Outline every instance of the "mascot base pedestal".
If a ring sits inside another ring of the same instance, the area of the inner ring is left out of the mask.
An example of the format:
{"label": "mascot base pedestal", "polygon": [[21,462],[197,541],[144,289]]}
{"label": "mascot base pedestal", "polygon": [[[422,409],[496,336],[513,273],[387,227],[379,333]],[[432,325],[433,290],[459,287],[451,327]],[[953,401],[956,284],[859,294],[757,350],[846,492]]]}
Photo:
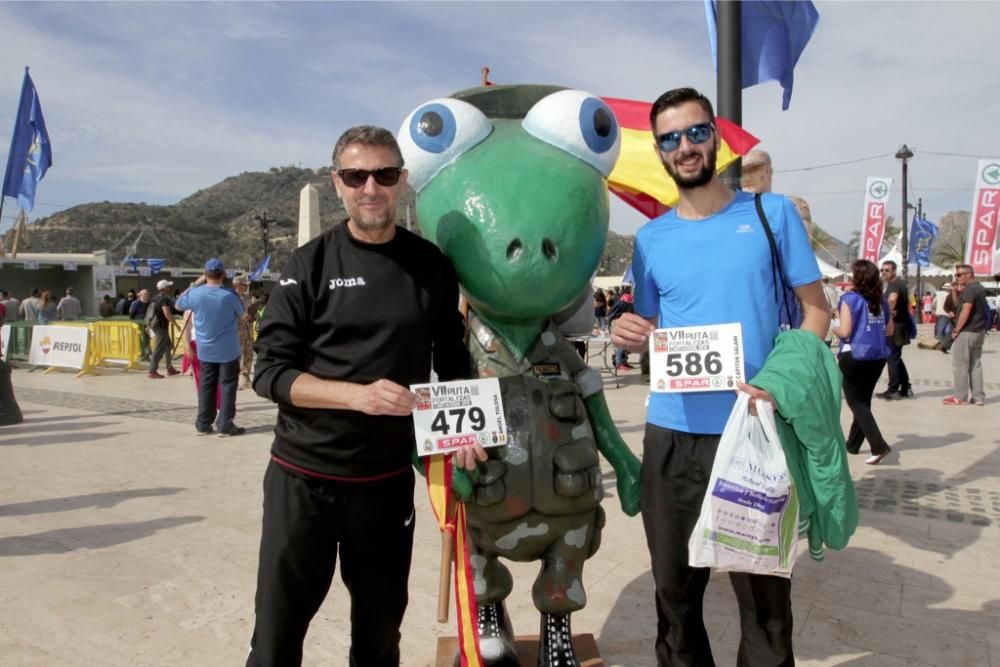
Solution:
{"label": "mascot base pedestal", "polygon": [[[581,667],[605,667],[605,663],[600,656],[596,642],[592,633],[574,634],[572,638],[573,646],[580,663]],[[537,663],[537,654],[539,639],[537,635],[530,635],[516,637],[516,647],[522,667],[535,667]],[[438,637],[435,667],[453,667],[455,656],[457,652],[457,637],[453,636]]]}

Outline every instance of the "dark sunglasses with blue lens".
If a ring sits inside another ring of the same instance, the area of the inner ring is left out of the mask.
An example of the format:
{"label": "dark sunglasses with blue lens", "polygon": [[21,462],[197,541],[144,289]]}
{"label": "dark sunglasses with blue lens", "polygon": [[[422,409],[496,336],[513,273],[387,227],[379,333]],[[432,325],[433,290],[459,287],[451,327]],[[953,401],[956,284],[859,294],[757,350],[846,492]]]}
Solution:
{"label": "dark sunglasses with blue lens", "polygon": [[667,153],[674,151],[680,146],[682,135],[686,136],[689,142],[696,145],[704,143],[710,139],[715,128],[714,124],[710,122],[706,122],[693,125],[683,130],[677,130],[657,135],[656,142],[660,149]]}

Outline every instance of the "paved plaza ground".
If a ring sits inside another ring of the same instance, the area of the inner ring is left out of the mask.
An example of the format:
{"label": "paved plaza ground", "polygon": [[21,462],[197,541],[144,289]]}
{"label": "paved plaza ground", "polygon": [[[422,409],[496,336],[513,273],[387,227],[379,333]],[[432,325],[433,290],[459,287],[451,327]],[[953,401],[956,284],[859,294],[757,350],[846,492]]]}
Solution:
{"label": "paved plaza ground", "polygon": [[[109,370],[78,379],[68,372],[30,372],[22,365],[12,377],[25,418],[24,424],[0,428],[0,659],[3,666],[242,665],[252,627],[263,471],[267,463],[275,407],[248,391],[239,392],[237,423],[248,428],[246,436],[228,439],[195,437],[193,422],[196,397],[190,376],[150,382],[143,373]],[[893,402],[877,401],[876,417],[895,452],[878,467],[863,465],[864,456],[850,458],[861,509],[861,524],[849,547],[817,564],[801,556],[793,580],[796,654],[800,665],[1000,665],[1000,334],[988,337],[985,356],[987,406],[942,406],[951,385],[950,359],[938,352],[907,348],[904,358],[915,381],[916,398]],[[648,558],[640,520],[620,513],[609,468],[607,520],[601,551],[584,568],[589,605],[573,617],[573,631],[594,633],[608,665],[651,666],[655,622]],[[418,488],[416,537],[407,616],[402,629],[404,666],[433,665],[436,637],[454,633],[454,625],[439,625],[435,619],[439,539],[423,488]],[[306,665],[347,665],[349,600],[339,579],[312,625],[306,647]],[[716,575],[706,596],[705,616],[718,665],[734,665],[739,632],[735,601],[726,577]],[[641,451],[645,390],[642,376],[635,370],[618,386],[606,376],[606,395],[620,430],[634,451]],[[516,584],[508,605],[518,634],[537,634],[539,621],[529,599],[536,565],[513,565]]]}

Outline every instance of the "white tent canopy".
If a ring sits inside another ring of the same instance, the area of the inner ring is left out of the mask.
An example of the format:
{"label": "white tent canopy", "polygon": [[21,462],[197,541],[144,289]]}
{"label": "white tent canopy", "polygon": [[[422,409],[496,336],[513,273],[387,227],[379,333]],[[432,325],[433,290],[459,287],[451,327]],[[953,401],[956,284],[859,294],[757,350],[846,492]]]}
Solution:
{"label": "white tent canopy", "polygon": [[[932,277],[951,276],[953,271],[938,266],[932,263],[925,267],[920,267],[921,276],[926,277]],[[893,261],[898,267],[902,265],[902,254],[895,245],[886,255],[879,260],[878,266],[887,261]],[[911,262],[909,265],[911,274],[915,275],[917,266]]]}
{"label": "white tent canopy", "polygon": [[824,277],[833,278],[837,278],[845,275],[850,272],[831,265],[817,256],[817,262],[821,273]]}

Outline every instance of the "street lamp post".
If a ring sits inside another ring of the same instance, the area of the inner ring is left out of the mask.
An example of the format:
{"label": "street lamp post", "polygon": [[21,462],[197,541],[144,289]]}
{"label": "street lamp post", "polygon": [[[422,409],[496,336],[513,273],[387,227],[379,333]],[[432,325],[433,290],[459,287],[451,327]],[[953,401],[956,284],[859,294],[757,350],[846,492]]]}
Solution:
{"label": "street lamp post", "polygon": [[262,236],[264,252],[265,259],[269,253],[269,227],[270,221],[267,216],[267,210],[265,209],[262,215],[256,215],[251,218],[260,225]]}
{"label": "street lamp post", "polygon": [[900,147],[895,156],[896,158],[902,161],[902,214],[901,229],[902,239],[901,244],[902,264],[901,268],[903,281],[906,283],[908,275],[908,225],[907,221],[908,207],[908,177],[907,166],[908,160],[914,156],[913,152],[905,144]]}
{"label": "street lamp post", "polygon": [[[917,268],[916,281],[916,292],[918,299],[918,303],[923,293],[922,288],[921,267],[918,255],[916,264]],[[916,217],[919,221],[923,219],[922,202],[922,198],[918,198],[918,203],[916,207],[911,204],[907,205],[907,210],[914,210],[916,213]]]}

